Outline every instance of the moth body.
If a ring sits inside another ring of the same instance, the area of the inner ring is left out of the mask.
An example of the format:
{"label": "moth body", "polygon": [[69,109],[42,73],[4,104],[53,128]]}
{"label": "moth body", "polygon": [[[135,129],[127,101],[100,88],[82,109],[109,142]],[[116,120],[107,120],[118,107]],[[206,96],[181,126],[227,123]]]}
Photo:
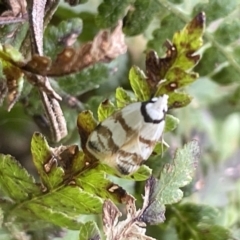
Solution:
{"label": "moth body", "polygon": [[95,130],[91,133],[87,141],[87,145],[86,146],[89,152],[95,157],[112,167],[117,169],[122,174],[130,174],[134,172],[148,159],[152,152],[157,141],[161,138],[165,124],[165,115],[168,109],[167,104],[168,98],[167,94],[162,96],[154,98],[145,102],[139,102],[133,103],[116,112],[97,126]]}

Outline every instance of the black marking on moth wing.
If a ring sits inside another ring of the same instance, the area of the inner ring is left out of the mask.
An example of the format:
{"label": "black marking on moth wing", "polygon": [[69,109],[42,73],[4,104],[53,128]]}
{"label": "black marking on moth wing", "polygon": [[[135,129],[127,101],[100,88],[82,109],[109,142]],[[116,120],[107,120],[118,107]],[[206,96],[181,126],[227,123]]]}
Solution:
{"label": "black marking on moth wing", "polygon": [[117,168],[119,172],[123,175],[128,175],[131,173],[127,170],[129,169],[127,169],[121,165],[119,164],[117,164]]}
{"label": "black marking on moth wing", "polygon": [[[88,147],[93,150],[97,152],[101,152],[101,149],[99,147],[99,143],[96,141],[91,141],[89,138],[89,141],[87,143]],[[102,123],[98,124],[96,128],[93,130],[95,131],[99,129],[101,126],[101,124]]]}
{"label": "black marking on moth wing", "polygon": [[167,111],[163,110],[164,115],[163,118],[159,119],[152,119],[149,115],[147,111],[146,107],[148,103],[155,103],[156,101],[156,99],[154,98],[150,100],[145,102],[142,102],[141,106],[140,110],[141,108],[141,113],[143,117],[145,122],[148,123],[158,124],[162,122],[164,120],[166,112]]}
{"label": "black marking on moth wing", "polygon": [[89,149],[91,149],[97,152],[101,152],[101,148],[100,150],[98,146],[100,145],[95,141],[94,142],[92,141],[88,141],[88,145]]}

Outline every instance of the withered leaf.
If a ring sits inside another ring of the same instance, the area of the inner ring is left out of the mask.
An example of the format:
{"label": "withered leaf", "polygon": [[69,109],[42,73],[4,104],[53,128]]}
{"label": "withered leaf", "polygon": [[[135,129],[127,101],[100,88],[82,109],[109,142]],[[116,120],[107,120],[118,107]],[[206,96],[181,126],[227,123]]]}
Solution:
{"label": "withered leaf", "polygon": [[[147,204],[141,209],[137,211],[135,204],[135,199],[130,197],[129,197],[126,204],[126,208],[127,216],[125,220],[119,221],[118,219],[122,214],[114,204],[109,200],[105,200],[103,207],[103,229],[107,239],[108,240],[134,239],[149,240],[154,240],[154,238],[149,237],[145,235],[146,229],[146,224],[141,220],[141,216],[144,210],[147,206]],[[148,198],[148,196],[145,197]]]}
{"label": "withered leaf", "polygon": [[167,48],[166,52],[166,56],[163,58],[159,58],[156,52],[152,50],[148,52],[146,56],[146,60],[145,65],[146,63],[146,68],[147,82],[148,80],[150,86],[154,89],[162,79],[163,81],[166,73],[173,64],[177,56],[177,50],[175,46],[169,41],[166,41],[164,45]]}
{"label": "withered leaf", "polygon": [[56,58],[52,63],[49,58],[36,55],[21,69],[28,71],[41,75],[48,76],[61,76],[79,71],[94,64],[98,62],[108,62],[114,59],[118,56],[125,53],[127,49],[127,47],[124,41],[124,35],[122,31],[122,23],[120,20],[115,29],[111,33],[107,30],[100,31],[96,36],[93,41],[87,43],[78,49],[74,49],[70,47],[65,48]]}

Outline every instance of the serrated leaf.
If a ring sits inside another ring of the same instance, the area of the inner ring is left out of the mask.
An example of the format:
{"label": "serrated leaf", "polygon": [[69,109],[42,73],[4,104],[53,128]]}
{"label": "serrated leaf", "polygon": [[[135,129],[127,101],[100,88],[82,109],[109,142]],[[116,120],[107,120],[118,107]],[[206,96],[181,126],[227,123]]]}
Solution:
{"label": "serrated leaf", "polygon": [[121,87],[118,87],[116,90],[116,94],[115,94],[117,106],[118,108],[122,108],[126,106],[130,103],[133,102],[131,97],[129,93]]}
{"label": "serrated leaf", "polygon": [[194,141],[190,142],[185,145],[183,149],[177,149],[174,159],[174,165],[166,165],[163,170],[159,182],[162,190],[161,195],[162,204],[170,204],[178,202],[182,197],[182,191],[178,188],[185,186],[191,181],[196,168],[196,164],[198,160],[200,152],[198,142],[194,140]]}
{"label": "serrated leaf", "polygon": [[52,210],[57,212],[61,212],[67,214],[70,216],[77,216],[81,214],[95,214],[101,212],[102,203],[102,199],[90,193],[89,193],[74,185],[72,186],[65,186],[60,189],[58,189],[49,193],[45,194],[38,198],[33,199],[30,203],[27,202],[25,206],[28,207],[29,204],[33,204],[37,206],[38,205],[39,210],[35,211],[41,211],[41,207],[47,207]]}
{"label": "serrated leaf", "polygon": [[[2,26],[0,34],[1,42],[2,43],[13,46],[15,49],[19,49],[21,46],[26,36],[27,32],[29,29],[29,25],[26,21],[26,23],[6,24],[3,26]],[[10,36],[12,37],[9,37]]]}
{"label": "serrated leaf", "polygon": [[33,203],[29,203],[31,204],[28,204],[28,209],[38,218],[47,222],[50,222],[58,226],[74,230],[78,230],[81,225],[76,219],[72,218],[66,213],[58,212],[44,206],[37,204]]}
{"label": "serrated leaf", "polygon": [[105,164],[99,164],[97,167],[97,169],[105,172],[108,174],[120,177],[126,179],[137,181],[144,181],[149,178],[150,174],[151,176],[152,171],[148,166],[144,165],[141,166],[136,172],[129,176],[129,175],[120,175],[118,171]]}
{"label": "serrated leaf", "polygon": [[162,156],[165,151],[169,148],[169,146],[163,139],[160,143],[159,141],[154,148],[153,152],[154,156],[155,154],[158,155]]}
{"label": "serrated leaf", "polygon": [[166,132],[173,131],[177,127],[179,123],[179,119],[175,117],[172,115],[166,114],[165,119],[165,125],[164,132]]}
{"label": "serrated leaf", "polygon": [[79,240],[98,240],[102,239],[100,237],[100,232],[98,228],[96,223],[91,221],[92,222],[86,222],[86,223],[81,225],[80,228],[79,236]]}
{"label": "serrated leaf", "polygon": [[129,10],[123,21],[124,21],[124,33],[129,36],[132,36],[140,34],[147,28],[154,16],[159,10],[160,8],[160,4],[155,0],[136,0],[134,3],[133,8]]}
{"label": "serrated leaf", "polygon": [[184,23],[181,21],[179,21],[179,17],[173,14],[169,14],[162,19],[160,28],[155,29],[152,34],[153,35],[153,39],[149,40],[147,44],[148,50],[153,49],[157,52],[159,56],[162,56],[164,54],[164,50],[162,44],[163,43],[167,40],[165,39],[171,39],[177,29],[181,29],[184,27]]}
{"label": "serrated leaf", "polygon": [[[149,204],[144,212],[142,216],[144,222],[147,222],[153,224],[157,224],[164,221],[164,217],[165,207],[166,204],[172,204],[180,201],[183,196],[183,192],[178,188],[185,186],[191,181],[196,167],[196,163],[198,160],[200,149],[197,141],[192,141],[185,145],[183,149],[179,149],[177,150],[172,164],[166,164],[161,173],[159,181],[153,177],[149,178],[147,182],[145,187],[145,195],[149,197]],[[147,190],[149,194],[146,194]]]}
{"label": "serrated leaf", "polygon": [[125,13],[126,9],[130,4],[134,2],[133,0],[114,0],[116,1],[109,0],[105,0],[99,5],[98,10],[98,14],[96,17],[96,23],[98,27],[103,29],[112,27],[116,25],[117,21],[123,17]]}
{"label": "serrated leaf", "polygon": [[200,223],[211,224],[216,220],[219,214],[219,210],[211,206],[206,205],[202,204],[186,203],[184,204],[180,204],[176,206],[176,211],[179,211],[180,214],[184,214],[185,216],[186,221],[194,225],[196,225]]}
{"label": "serrated leaf", "polygon": [[199,234],[199,240],[206,240],[204,239],[211,240],[224,240],[235,239],[229,230],[230,229],[225,228],[222,226],[216,225],[212,225],[202,224],[198,226]]}
{"label": "serrated leaf", "polygon": [[204,31],[205,25],[205,13],[201,12],[189,23],[180,31],[175,33],[173,37],[172,41],[175,46],[177,50],[177,57],[173,66],[181,68],[183,70],[188,70],[188,69],[193,67],[199,60],[199,56],[197,55],[193,55],[195,51],[197,51],[202,45],[203,44],[202,37]]}
{"label": "serrated leaf", "polygon": [[[0,56],[1,68],[3,75],[4,79],[6,79],[6,84],[5,88],[7,87],[7,94],[8,110],[9,112],[18,99],[21,93],[23,86],[23,73],[21,69],[16,66],[18,62],[19,63],[23,62],[23,57],[21,53],[16,49],[11,46],[1,46],[0,44]],[[5,89],[0,89],[2,91]]]}
{"label": "serrated leaf", "polygon": [[198,74],[193,72],[187,73],[189,72],[184,71],[184,70],[177,67],[173,67],[170,71],[168,71],[165,77],[166,77],[167,81],[160,83],[157,91],[155,95],[158,96],[160,96],[166,93],[174,91],[190,84],[191,83],[192,83],[198,78]]}
{"label": "serrated leaf", "polygon": [[3,192],[14,201],[20,201],[28,199],[30,196],[39,194],[41,192],[39,187],[36,184],[33,178],[27,172],[12,156],[0,154],[0,187]]}
{"label": "serrated leaf", "polygon": [[66,20],[68,21],[63,21],[55,27],[56,26],[50,26],[50,27],[46,29],[44,36],[44,49],[45,55],[49,56],[53,58],[55,57],[57,53],[67,46],[71,46],[76,40],[82,30],[82,20],[79,18],[74,18],[70,19]]}
{"label": "serrated leaf", "polygon": [[169,93],[168,106],[170,108],[178,108],[183,107],[187,105],[191,102],[192,98],[191,96],[185,93],[179,92],[171,92],[173,93]]}
{"label": "serrated leaf", "polygon": [[97,165],[97,167],[88,171],[87,171],[79,176],[76,180],[76,184],[89,193],[92,193],[104,199],[111,199],[115,202],[119,202],[121,203],[124,198],[125,198],[127,194],[125,190],[116,184],[112,183],[109,179],[106,178],[106,173],[100,170],[101,166],[100,169]]}
{"label": "serrated leaf", "polygon": [[226,4],[226,2],[222,1],[214,0],[212,0],[204,3],[200,3],[195,6],[193,10],[193,14],[195,15],[196,14],[200,11],[204,11],[206,14],[208,18],[208,21],[211,22],[217,19],[219,19],[223,17],[224,16],[228,16],[230,12],[233,12],[237,7],[239,3],[238,1],[231,1]]}
{"label": "serrated leaf", "polygon": [[151,169],[147,166],[146,165],[142,165],[137,171],[138,172],[136,172],[130,176],[127,177],[127,179],[129,179],[137,181],[144,181],[149,178],[152,173],[152,169]]}
{"label": "serrated leaf", "polygon": [[129,76],[129,80],[132,88],[136,96],[139,101],[145,101],[150,99],[151,95],[149,85],[147,84],[146,77],[142,71],[136,66],[134,66],[130,69]]}
{"label": "serrated leaf", "polygon": [[98,108],[98,120],[101,122],[113,114],[116,109],[116,108],[112,102],[108,100],[106,100],[100,104]]}
{"label": "serrated leaf", "polygon": [[93,117],[93,113],[90,111],[82,111],[78,116],[77,121],[77,125],[79,133],[81,140],[81,146],[84,151],[86,147],[86,143],[89,136],[92,131],[96,128],[98,123],[97,122],[95,118]]}
{"label": "serrated leaf", "polygon": [[58,78],[58,81],[59,85],[63,90],[72,95],[80,95],[86,91],[88,91],[92,89],[94,89],[100,84],[104,82],[108,79],[109,71],[107,67],[107,66],[102,63],[97,63],[95,64],[85,69],[84,69],[78,73],[65,76],[61,77]]}
{"label": "serrated leaf", "polygon": [[33,159],[34,164],[37,169],[38,172],[44,185],[47,189],[48,190],[52,189],[58,186],[63,180],[64,172],[62,168],[61,167],[57,167],[55,163],[49,171],[50,172],[46,171],[45,165],[49,162],[51,158],[55,158],[54,157],[50,148],[44,136],[39,133],[34,133],[31,143],[31,151]]}

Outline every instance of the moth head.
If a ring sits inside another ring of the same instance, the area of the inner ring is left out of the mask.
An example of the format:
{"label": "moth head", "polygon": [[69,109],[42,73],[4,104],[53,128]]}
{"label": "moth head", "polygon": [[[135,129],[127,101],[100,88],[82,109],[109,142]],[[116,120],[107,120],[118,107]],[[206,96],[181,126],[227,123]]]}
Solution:
{"label": "moth head", "polygon": [[146,122],[150,122],[157,123],[162,121],[163,120],[168,109],[167,102],[168,104],[168,95],[164,95],[162,96],[153,98],[147,102],[144,103],[143,108],[144,108],[142,112],[145,120]]}

